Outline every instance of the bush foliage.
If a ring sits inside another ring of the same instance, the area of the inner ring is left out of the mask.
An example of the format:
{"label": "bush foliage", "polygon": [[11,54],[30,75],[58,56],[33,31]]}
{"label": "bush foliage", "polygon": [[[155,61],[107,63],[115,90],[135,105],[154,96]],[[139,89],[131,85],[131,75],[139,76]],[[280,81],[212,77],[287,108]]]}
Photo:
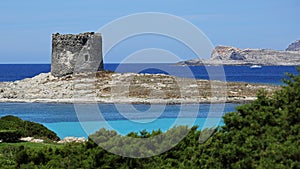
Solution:
{"label": "bush foliage", "polygon": [[[21,119],[17,117],[9,115],[10,116],[5,116],[1,118],[0,119],[0,131],[6,131],[4,130],[12,131],[14,131],[9,133],[11,134],[15,133],[15,137],[19,136],[19,138],[22,137],[33,137],[38,138],[49,139],[54,141],[58,141],[59,139],[59,137],[52,131],[48,129],[44,126],[40,124],[28,121],[24,121]],[[17,139],[9,139],[7,140],[17,141]],[[4,133],[0,133],[1,134],[0,137],[3,136]],[[5,140],[2,139],[4,142]]]}
{"label": "bush foliage", "polygon": [[2,142],[18,142],[19,140],[20,137],[21,139],[21,135],[19,131],[13,130],[0,130],[0,140],[2,140]]}

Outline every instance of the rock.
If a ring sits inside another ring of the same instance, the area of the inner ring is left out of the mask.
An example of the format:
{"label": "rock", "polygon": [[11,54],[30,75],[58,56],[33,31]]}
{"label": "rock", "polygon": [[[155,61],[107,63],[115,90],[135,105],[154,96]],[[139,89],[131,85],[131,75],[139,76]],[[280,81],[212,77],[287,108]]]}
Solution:
{"label": "rock", "polygon": [[60,144],[64,143],[68,143],[73,142],[78,143],[82,143],[86,142],[86,139],[83,137],[78,138],[76,137],[65,137],[64,139],[57,142],[58,143],[62,143]]}
{"label": "rock", "polygon": [[0,95],[0,102],[37,102],[82,103],[98,102],[107,103],[182,103],[206,103],[210,101],[215,102],[220,102],[212,97],[212,92],[211,84],[213,83],[217,87],[227,87],[228,97],[226,102],[232,102],[230,96],[234,96],[236,102],[240,101],[243,102],[249,98],[255,98],[257,91],[261,88],[270,89],[270,93],[276,90],[277,87],[266,85],[252,85],[245,83],[223,82],[188,79],[159,74],[109,73],[103,72],[99,72],[97,76],[90,73],[82,73],[74,75],[69,75],[58,78],[53,76],[49,73],[44,73],[34,77],[14,82],[6,82],[0,83],[0,88],[6,89]]}
{"label": "rock", "polygon": [[19,139],[22,141],[31,142],[37,143],[41,143],[45,141],[41,139],[36,139],[32,137],[24,137]]}
{"label": "rock", "polygon": [[70,34],[66,34],[62,35],[57,33],[52,35],[52,57],[51,72],[53,76],[57,77],[61,77],[65,75],[76,73],[85,72],[94,72],[98,71],[103,70],[102,45],[102,38],[100,33],[88,32],[90,33],[84,33],[76,35]]}
{"label": "rock", "polygon": [[232,52],[230,56],[230,59],[233,60],[245,60],[246,59],[245,56],[238,52]]}
{"label": "rock", "polygon": [[217,47],[216,47],[211,56],[211,61],[217,60],[221,60],[226,64],[245,64],[252,65],[256,64],[263,65],[289,65],[300,64],[300,52],[284,51],[277,51],[269,49],[240,49],[231,47],[219,46]]}
{"label": "rock", "polygon": [[289,45],[287,49],[285,50],[288,51],[300,51],[300,40],[298,40]]}
{"label": "rock", "polygon": [[214,60],[226,60],[230,59],[233,54],[233,53],[238,54],[240,50],[240,49],[232,47],[222,46],[217,46],[213,51],[211,55],[211,59]]}
{"label": "rock", "polygon": [[39,143],[41,143],[45,141],[41,139],[34,139],[30,142]]}
{"label": "rock", "polygon": [[192,66],[203,65],[203,61],[202,60],[197,58],[198,59],[194,59],[185,61],[178,62],[177,65],[188,65]]}
{"label": "rock", "polygon": [[25,137],[20,139],[22,141],[24,141],[29,142],[35,138],[31,137]]}
{"label": "rock", "polygon": [[232,65],[300,65],[300,51],[279,51],[268,49],[241,49],[233,47],[225,46],[217,46],[213,51],[209,60],[193,59],[194,60],[185,61],[177,63],[177,65]]}

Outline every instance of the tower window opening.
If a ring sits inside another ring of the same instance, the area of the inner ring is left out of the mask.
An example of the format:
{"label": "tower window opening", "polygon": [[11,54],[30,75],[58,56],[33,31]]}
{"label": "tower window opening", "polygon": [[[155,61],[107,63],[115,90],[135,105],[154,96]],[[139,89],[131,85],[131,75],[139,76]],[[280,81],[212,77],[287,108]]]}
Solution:
{"label": "tower window opening", "polygon": [[89,60],[89,56],[87,55],[85,55],[85,62],[88,62]]}

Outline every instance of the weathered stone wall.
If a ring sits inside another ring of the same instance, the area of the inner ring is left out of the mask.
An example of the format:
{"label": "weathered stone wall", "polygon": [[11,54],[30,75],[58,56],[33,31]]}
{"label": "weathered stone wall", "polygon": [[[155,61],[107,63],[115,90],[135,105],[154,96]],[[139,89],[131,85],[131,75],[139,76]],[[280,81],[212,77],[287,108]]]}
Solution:
{"label": "weathered stone wall", "polygon": [[71,34],[61,34],[57,33],[52,35],[52,57],[51,72],[53,76],[60,77],[66,75],[75,73],[88,72],[93,72],[103,70],[102,45],[102,38],[100,33],[87,32],[89,33],[82,33],[77,35]]}

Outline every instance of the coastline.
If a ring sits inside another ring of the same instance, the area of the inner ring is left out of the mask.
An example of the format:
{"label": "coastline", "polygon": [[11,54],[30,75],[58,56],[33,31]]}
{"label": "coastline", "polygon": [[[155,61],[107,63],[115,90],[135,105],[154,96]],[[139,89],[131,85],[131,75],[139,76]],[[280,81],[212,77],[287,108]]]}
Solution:
{"label": "coastline", "polygon": [[98,99],[93,101],[89,100],[77,100],[77,101],[73,99],[35,99],[31,100],[15,99],[0,99],[0,103],[47,103],[68,104],[165,104],[169,105],[182,104],[220,104],[227,103],[240,104],[249,103],[255,100],[257,98],[255,97],[247,97],[249,98],[244,98],[242,99],[236,98],[229,100],[224,101],[218,100],[211,100],[213,101],[205,100],[191,100],[193,99],[186,100],[176,99],[178,100],[168,99],[158,99],[148,100],[150,99],[145,100],[131,99],[124,98],[124,100],[120,99],[116,100],[108,100]]}
{"label": "coastline", "polygon": [[238,48],[229,46],[216,46],[213,51],[209,59],[205,59],[195,58],[195,59],[178,62],[177,65],[186,65],[190,66],[192,65],[196,66],[203,65],[238,65],[243,66],[241,65],[247,66],[251,65],[270,66],[289,66],[300,65],[300,53],[297,47],[293,49],[293,48],[284,51],[280,50],[266,49],[253,49],[249,48],[243,49]]}
{"label": "coastline", "polygon": [[199,80],[175,77],[161,74],[146,74],[124,73],[98,72],[96,74],[84,73],[73,75],[69,75],[58,78],[51,75],[51,73],[42,73],[34,77],[12,82],[0,82],[0,102],[3,103],[63,103],[94,103],[147,104],[188,104],[221,103],[245,103],[250,102],[256,99],[256,95],[259,90],[263,89],[271,95],[274,91],[278,90],[280,86],[261,84],[256,84],[240,82],[225,82],[219,81]]}

